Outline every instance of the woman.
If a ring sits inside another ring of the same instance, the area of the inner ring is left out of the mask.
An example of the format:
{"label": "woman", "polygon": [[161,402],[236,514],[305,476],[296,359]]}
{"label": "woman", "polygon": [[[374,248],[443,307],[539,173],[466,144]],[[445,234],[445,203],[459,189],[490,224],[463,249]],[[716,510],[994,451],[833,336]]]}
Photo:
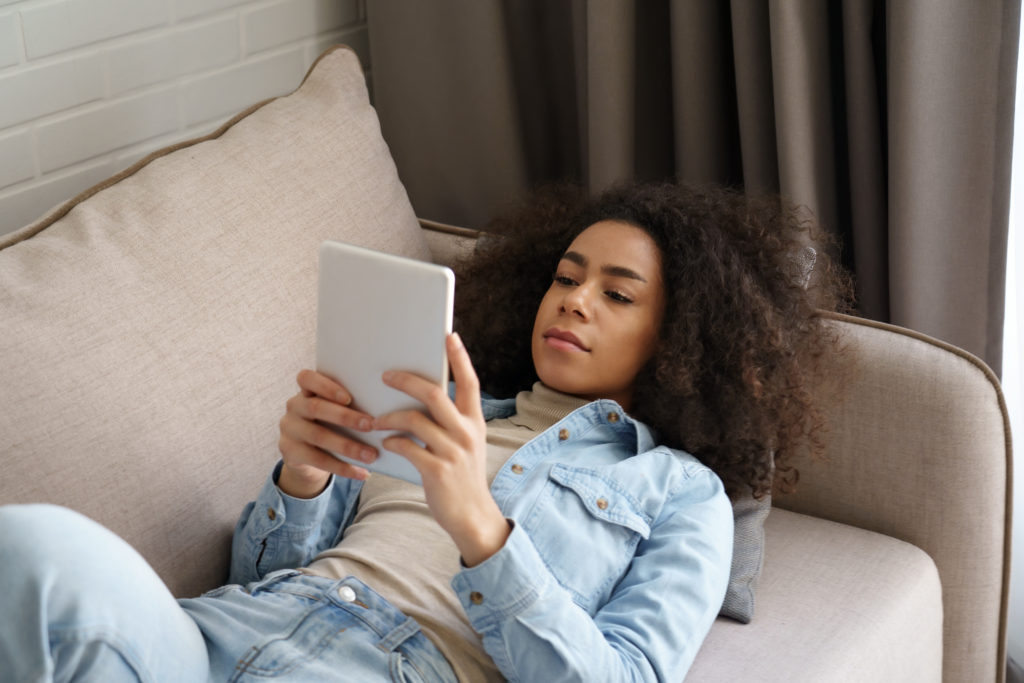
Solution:
{"label": "woman", "polygon": [[[821,358],[836,343],[814,310],[841,302],[842,282],[821,257],[815,287],[807,288],[803,255],[808,228],[777,201],[749,199],[725,190],[629,185],[589,200],[577,192],[561,191],[491,226],[495,235],[459,273],[458,334],[446,341],[455,386],[453,396],[408,372],[386,373],[382,381],[422,401],[430,411],[372,416],[357,412],[345,388],[322,374],[304,370],[280,424],[282,460],[235,528],[230,585],[196,599],[174,602],[146,565],[110,533],[63,510],[16,509],[4,513],[4,524],[20,530],[22,542],[3,552],[17,557],[3,613],[20,615],[40,638],[0,649],[37,662],[61,675],[111,680],[441,680],[682,680],[721,604],[729,574],[733,522],[728,495],[769,493],[774,465],[784,483],[796,480],[787,457],[805,444],[814,449],[820,424],[808,390]],[[372,462],[374,451],[324,426],[398,430],[384,445],[409,459],[423,477],[422,487],[368,473],[328,456],[328,449]],[[111,560],[133,568],[135,586],[111,585],[101,568]],[[59,531],[74,541],[72,565],[46,548]]]}

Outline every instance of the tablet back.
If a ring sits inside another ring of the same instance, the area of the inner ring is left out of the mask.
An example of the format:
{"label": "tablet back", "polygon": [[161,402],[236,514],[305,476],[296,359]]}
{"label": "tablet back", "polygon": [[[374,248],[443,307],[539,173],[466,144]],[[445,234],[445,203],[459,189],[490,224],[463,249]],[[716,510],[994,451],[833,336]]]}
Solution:
{"label": "tablet back", "polygon": [[[441,385],[448,382],[448,366],[445,348],[445,336],[451,332],[455,274],[445,267],[338,242],[326,241],[320,247],[317,331],[317,369],[343,384],[353,397],[353,407],[375,416],[402,409],[425,409],[422,405],[407,395],[385,386],[380,376],[387,370],[408,370]],[[375,431],[370,433],[350,432],[351,436],[378,449],[380,456],[373,464],[349,461],[372,470],[420,484],[420,475],[407,460],[382,448],[381,441],[395,432]]]}

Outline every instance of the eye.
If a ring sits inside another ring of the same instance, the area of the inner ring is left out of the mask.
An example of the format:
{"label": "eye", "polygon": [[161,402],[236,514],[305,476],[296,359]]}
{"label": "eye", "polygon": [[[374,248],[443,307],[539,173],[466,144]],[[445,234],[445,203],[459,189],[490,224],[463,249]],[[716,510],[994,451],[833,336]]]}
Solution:
{"label": "eye", "polygon": [[578,284],[574,279],[566,275],[557,273],[553,277],[553,281],[557,284],[565,286],[574,286]]}
{"label": "eye", "polygon": [[609,290],[604,293],[611,299],[619,303],[627,303],[625,304],[633,303],[633,299],[630,297],[622,293],[615,290]]}

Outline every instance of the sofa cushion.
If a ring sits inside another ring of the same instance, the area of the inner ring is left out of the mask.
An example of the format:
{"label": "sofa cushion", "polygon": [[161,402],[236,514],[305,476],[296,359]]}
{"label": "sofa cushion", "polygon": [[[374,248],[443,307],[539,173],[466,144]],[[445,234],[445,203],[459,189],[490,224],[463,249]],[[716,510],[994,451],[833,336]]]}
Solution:
{"label": "sofa cushion", "polygon": [[0,252],[0,388],[1,503],[44,501],[70,506],[111,528],[141,552],[177,595],[192,595],[225,581],[231,534],[237,516],[277,460],[277,425],[299,369],[314,366],[317,245],[325,239],[345,240],[417,258],[429,258],[429,250],[381,135],[358,60],[349,48],[325,52],[295,92],[251,108],[211,135],[158,152],[4,240]]}
{"label": "sofa cushion", "polygon": [[758,587],[757,617],[747,626],[721,617],[715,622],[686,679],[705,683],[755,680],[767,683],[871,681],[919,683],[942,680],[943,648],[942,591],[934,561],[919,548],[888,536],[774,507],[765,524],[765,563]]}

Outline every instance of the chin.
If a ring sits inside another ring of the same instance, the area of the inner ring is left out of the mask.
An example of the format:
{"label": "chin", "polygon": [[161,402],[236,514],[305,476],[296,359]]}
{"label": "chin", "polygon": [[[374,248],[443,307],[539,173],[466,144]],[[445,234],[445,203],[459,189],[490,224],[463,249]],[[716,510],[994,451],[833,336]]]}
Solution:
{"label": "chin", "polygon": [[537,374],[541,382],[549,388],[566,394],[579,395],[579,389],[578,385],[562,373],[542,370],[538,367]]}
{"label": "chin", "polygon": [[547,372],[549,373],[538,374],[540,380],[549,388],[562,393],[583,398],[594,398],[594,393],[591,388],[577,381],[573,375],[578,373],[569,373],[565,374]]}
{"label": "chin", "polygon": [[535,348],[534,353],[534,368],[540,381],[549,388],[567,394],[585,398],[593,394],[592,388],[588,386],[586,382],[581,382],[579,378],[588,376],[588,368],[576,366],[566,358],[558,356],[552,357],[544,352],[544,348],[538,352]]}

